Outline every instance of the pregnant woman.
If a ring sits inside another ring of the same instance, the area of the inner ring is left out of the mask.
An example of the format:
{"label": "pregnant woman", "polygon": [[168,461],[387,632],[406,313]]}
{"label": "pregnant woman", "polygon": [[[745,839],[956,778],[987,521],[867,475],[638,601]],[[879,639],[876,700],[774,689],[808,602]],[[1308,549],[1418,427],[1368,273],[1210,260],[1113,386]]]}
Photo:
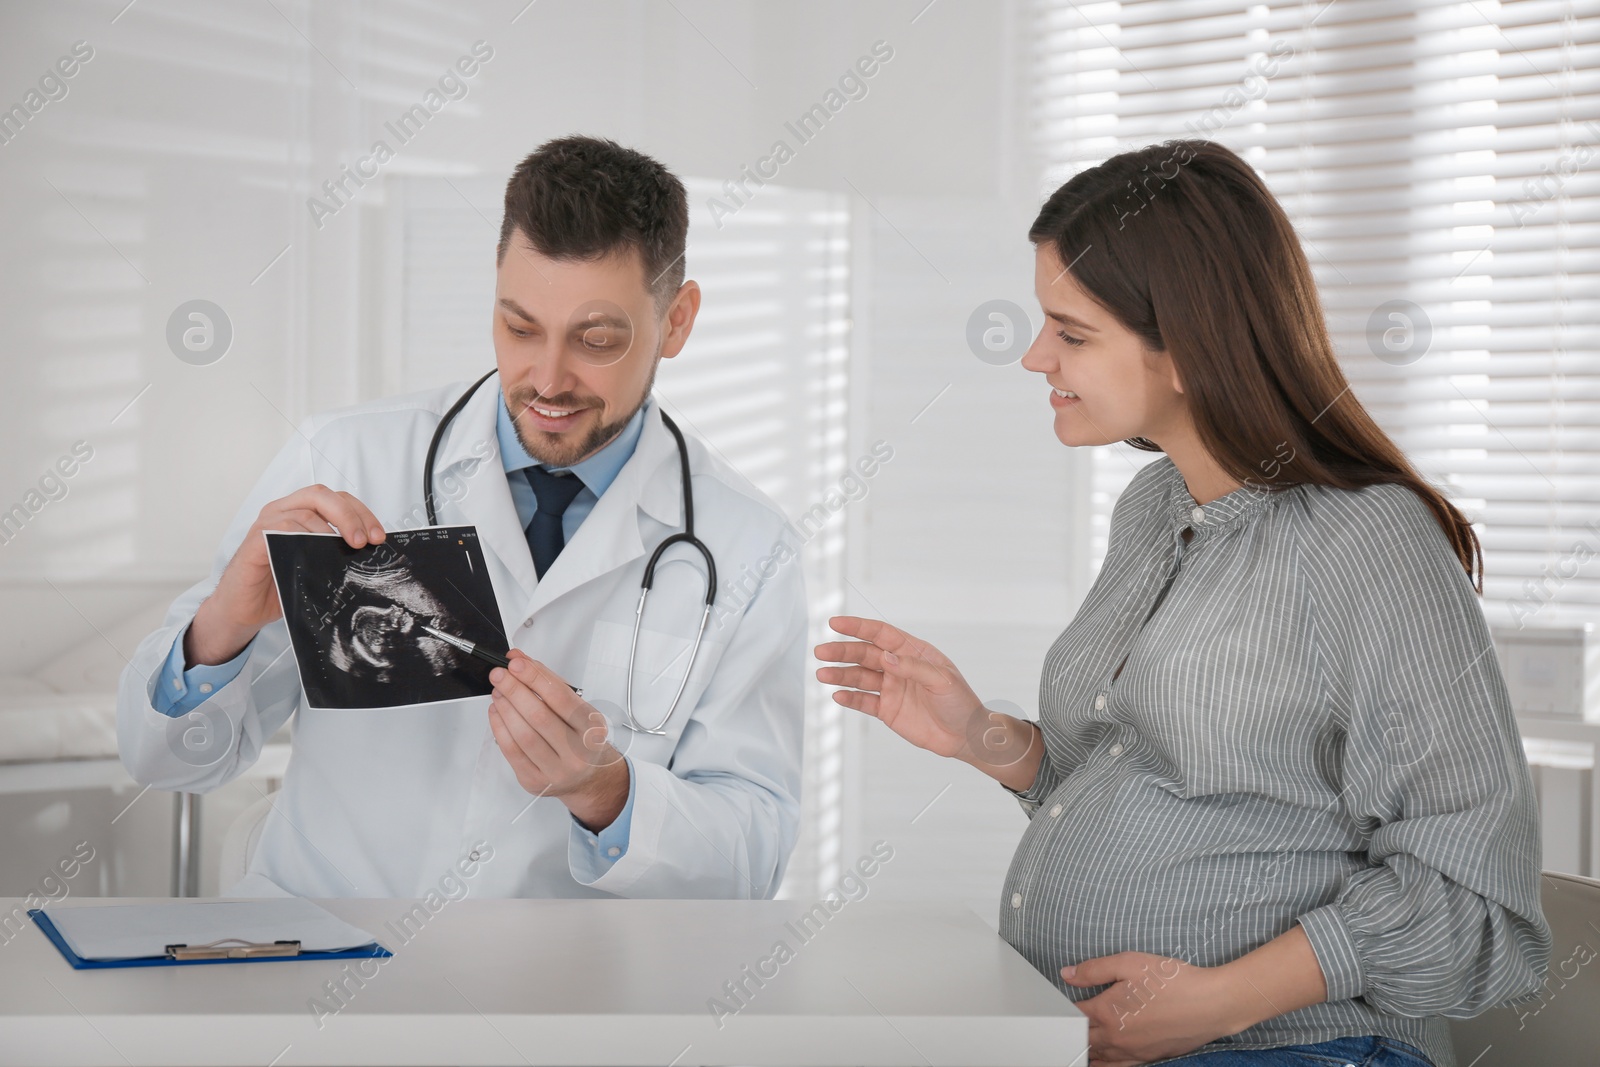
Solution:
{"label": "pregnant woman", "polygon": [[1124,441],[1164,455],[1140,470],[1113,509],[1106,560],[1084,603],[1045,657],[1037,723],[986,711],[954,665],[929,644],[881,621],[839,616],[831,624],[845,638],[816,648],[836,702],[875,717],[914,745],[970,763],[1016,793],[1031,820],[1004,880],[999,932],[1083,1009],[1095,1067],[1159,1062],[1209,1067],[1321,1064],[1453,1067],[1446,1021],[1540,989],[1551,941],[1539,901],[1539,835],[1529,773],[1475,589],[1481,592],[1481,551],[1469,521],[1414,469],[1354,397],[1335,359],[1309,268],[1289,220],[1254,171],[1225,147],[1185,140],[1123,154],[1072,178],[1045,202],[1029,234],[1036,251],[1035,291],[1047,321],[1022,363],[1048,382],[1056,436],[1068,447]]}

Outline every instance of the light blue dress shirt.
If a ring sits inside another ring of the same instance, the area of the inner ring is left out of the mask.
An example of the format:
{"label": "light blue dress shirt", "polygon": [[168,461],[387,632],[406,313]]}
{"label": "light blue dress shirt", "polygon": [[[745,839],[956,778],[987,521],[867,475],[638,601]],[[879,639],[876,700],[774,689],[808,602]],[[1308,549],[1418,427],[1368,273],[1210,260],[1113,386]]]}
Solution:
{"label": "light blue dress shirt", "polygon": [[[193,710],[239,675],[248,657],[251,645],[221,665],[199,665],[185,670],[183,647],[187,625],[178,634],[158,679],[152,704],[157,711],[176,718]],[[589,457],[567,467],[545,467],[552,471],[569,471],[585,483],[563,515],[563,539],[568,542],[634,452],[642,432],[645,416],[654,401],[648,400],[611,442]],[[497,409],[497,435],[501,459],[520,524],[526,529],[537,511],[537,499],[522,470],[540,464],[522,447],[502,394]],[[597,878],[602,872],[598,865],[614,863],[626,853],[634,799],[635,777],[630,759],[628,800],[618,818],[596,836],[574,820],[573,827],[586,837],[596,866],[588,873]]]}

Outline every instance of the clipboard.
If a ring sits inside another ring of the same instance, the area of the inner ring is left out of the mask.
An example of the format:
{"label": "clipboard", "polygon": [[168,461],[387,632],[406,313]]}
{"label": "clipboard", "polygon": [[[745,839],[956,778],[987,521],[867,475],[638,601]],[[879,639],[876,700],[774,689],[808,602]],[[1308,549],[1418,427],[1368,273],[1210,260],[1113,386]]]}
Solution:
{"label": "clipboard", "polygon": [[41,909],[29,909],[27,913],[74,970],[253,962],[277,960],[328,960],[389,957],[393,954],[375,941],[355,948],[333,951],[302,951],[298,941],[277,941],[270,943],[240,942],[234,945],[219,943],[192,946],[181,944],[168,945],[166,955],[119,959],[86,959],[78,955],[68,944],[47,913]]}

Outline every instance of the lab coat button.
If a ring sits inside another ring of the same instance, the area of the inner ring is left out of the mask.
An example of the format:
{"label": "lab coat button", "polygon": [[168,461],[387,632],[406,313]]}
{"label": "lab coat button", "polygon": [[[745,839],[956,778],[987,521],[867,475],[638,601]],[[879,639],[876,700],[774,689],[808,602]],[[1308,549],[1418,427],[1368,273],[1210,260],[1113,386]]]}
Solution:
{"label": "lab coat button", "polygon": [[525,619],[523,625],[526,628],[531,627],[534,622],[534,617],[530,617]]}
{"label": "lab coat button", "polygon": [[1205,522],[1206,515],[1203,507],[1196,506],[1191,512],[1191,519],[1197,524]]}
{"label": "lab coat button", "polygon": [[1049,808],[1049,816],[1053,818],[1059,817],[1062,813],[1064,809],[1062,804],[1058,803]]}
{"label": "lab coat button", "polygon": [[475,849],[468,854],[469,861],[477,862],[480,857],[480,851]]}
{"label": "lab coat button", "polygon": [[1011,901],[1011,906],[1016,909],[1020,908],[1022,903],[1022,896],[1020,892],[1016,892],[1012,894]]}
{"label": "lab coat button", "polygon": [[1119,756],[1123,750],[1123,746],[1119,743],[1112,745],[1109,751],[1112,756]]}
{"label": "lab coat button", "polygon": [[1095,696],[1094,706],[1096,710],[1104,710],[1106,706],[1106,696],[1102,693]]}

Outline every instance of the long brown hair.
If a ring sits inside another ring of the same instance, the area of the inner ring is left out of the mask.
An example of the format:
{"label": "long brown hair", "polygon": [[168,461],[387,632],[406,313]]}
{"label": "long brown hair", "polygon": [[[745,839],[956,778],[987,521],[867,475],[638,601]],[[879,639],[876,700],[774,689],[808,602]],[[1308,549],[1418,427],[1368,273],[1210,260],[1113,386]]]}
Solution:
{"label": "long brown hair", "polygon": [[[1355,397],[1336,359],[1307,259],[1287,216],[1254,169],[1221,144],[1203,140],[1176,140],[1121,154],[1074,176],[1046,200],[1028,234],[1034,244],[1050,243],[1079,285],[1150,349],[1168,352],[1175,364],[1200,441],[1223,469],[1239,482],[1272,490],[1308,483],[1350,489],[1381,483],[1405,484],[1431,509],[1478,593],[1482,593],[1482,554],[1478,538],[1464,515],[1420,475]],[[1161,451],[1152,441],[1136,437],[1126,442],[1143,450]]]}

